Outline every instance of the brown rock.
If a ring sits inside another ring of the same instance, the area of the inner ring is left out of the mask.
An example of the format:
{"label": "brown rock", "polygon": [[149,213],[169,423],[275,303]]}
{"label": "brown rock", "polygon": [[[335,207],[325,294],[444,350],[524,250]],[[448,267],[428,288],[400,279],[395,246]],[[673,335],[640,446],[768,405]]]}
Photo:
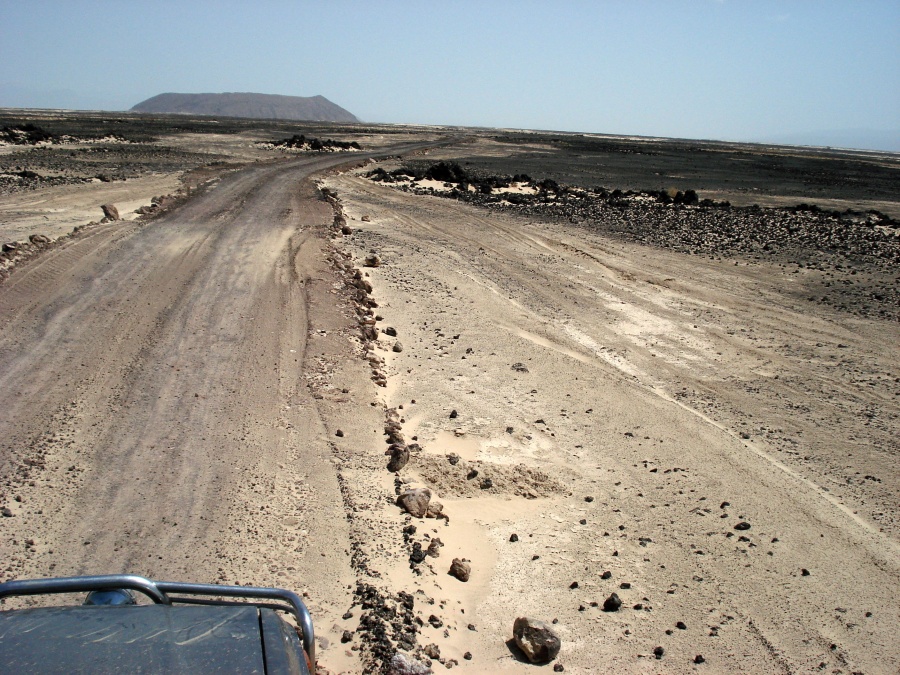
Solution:
{"label": "brown rock", "polygon": [[101,206],[101,208],[105,217],[111,220],[115,221],[120,219],[119,213],[115,205],[111,204],[105,204]]}
{"label": "brown rock", "polygon": [[413,488],[405,490],[399,497],[398,500],[401,507],[414,517],[421,518],[426,515],[431,497],[431,491],[427,488]]}
{"label": "brown rock", "polygon": [[449,574],[454,577],[463,582],[467,582],[469,580],[471,571],[471,565],[466,561],[464,559],[454,558],[450,566]]}
{"label": "brown rock", "polygon": [[37,245],[42,245],[49,244],[51,240],[47,236],[40,234],[33,234],[29,236],[30,243]]}
{"label": "brown rock", "polygon": [[531,663],[546,663],[553,660],[559,653],[561,646],[560,638],[548,624],[542,621],[526,617],[520,617],[515,620],[513,633],[516,644],[525,654]]}
{"label": "brown rock", "polygon": [[443,505],[439,502],[433,501],[429,503],[426,514],[426,517],[431,518],[438,518],[443,517]]}
{"label": "brown rock", "polygon": [[404,468],[409,461],[410,455],[408,447],[404,444],[393,444],[390,448],[390,460],[387,466],[387,469],[392,472],[396,472]]}
{"label": "brown rock", "polygon": [[426,552],[427,556],[435,558],[439,557],[439,549],[444,546],[442,542],[439,538],[435,537],[431,541]]}
{"label": "brown rock", "polygon": [[375,254],[370,254],[365,258],[364,263],[364,267],[379,267],[381,264],[381,260],[379,256]]}

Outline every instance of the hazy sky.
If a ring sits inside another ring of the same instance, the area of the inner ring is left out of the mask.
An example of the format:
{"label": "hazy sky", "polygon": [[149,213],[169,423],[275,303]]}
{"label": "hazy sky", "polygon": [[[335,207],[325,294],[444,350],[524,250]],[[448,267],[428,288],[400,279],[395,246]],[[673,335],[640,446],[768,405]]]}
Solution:
{"label": "hazy sky", "polygon": [[900,0],[797,1],[731,0],[549,2],[479,0],[475,2],[303,1],[79,0],[0,0],[0,106],[125,109],[158,93],[246,91],[306,96],[321,94],[367,121],[490,126],[740,140],[769,140],[831,132],[833,140],[848,130],[884,132],[900,140]]}

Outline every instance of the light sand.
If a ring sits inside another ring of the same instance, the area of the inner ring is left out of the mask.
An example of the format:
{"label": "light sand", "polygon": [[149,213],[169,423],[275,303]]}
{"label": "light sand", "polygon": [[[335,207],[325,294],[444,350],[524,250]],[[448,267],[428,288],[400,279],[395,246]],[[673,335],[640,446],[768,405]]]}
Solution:
{"label": "light sand", "polygon": [[[822,667],[829,672],[892,672],[900,663],[896,642],[900,556],[895,506],[900,495],[894,437],[897,326],[820,313],[779,293],[787,278],[778,268],[740,266],[618,243],[577,228],[520,221],[441,198],[413,196],[345,174],[327,183],[339,193],[356,233],[343,242],[359,260],[375,249],[385,264],[366,271],[386,326],[394,326],[405,350],[391,354],[392,337],[380,340],[389,378],[381,400],[407,417],[403,433],[416,436],[425,449],[400,475],[412,484],[431,486],[450,518],[448,525],[422,520],[417,535],[439,536],[446,545],[421,578],[411,573],[403,556],[378,558],[397,588],[434,598],[436,605],[416,606],[423,620],[439,605],[449,636],[426,625],[419,644],[433,643],[472,672],[531,671],[505,646],[517,615],[557,620],[566,672],[807,672]],[[536,500],[514,495],[517,484],[506,472],[515,465],[545,472],[554,488]],[[446,574],[453,556],[472,559],[472,580],[466,585]],[[450,452],[481,465],[479,477],[471,480],[441,457]],[[624,602],[621,612],[605,613],[595,606],[615,590]],[[495,474],[504,487],[481,490],[474,483]],[[651,653],[659,645],[666,651],[660,662]],[[859,415],[864,409],[880,411],[874,419]],[[400,510],[385,503],[385,515]]]}

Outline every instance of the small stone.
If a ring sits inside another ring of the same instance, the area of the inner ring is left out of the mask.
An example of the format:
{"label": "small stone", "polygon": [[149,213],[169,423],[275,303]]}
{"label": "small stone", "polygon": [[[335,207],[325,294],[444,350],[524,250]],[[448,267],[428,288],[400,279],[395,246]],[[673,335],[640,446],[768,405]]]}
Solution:
{"label": "small stone", "polygon": [[653,651],[654,656],[658,660],[662,658],[664,654],[664,648],[660,646],[657,646]]}
{"label": "small stone", "polygon": [[681,621],[676,622],[676,627],[680,630],[686,630],[686,628],[687,628],[685,623]]}
{"label": "small stone", "polygon": [[592,496],[585,496],[584,499],[585,502],[590,503],[594,501],[594,497]]}
{"label": "small stone", "polygon": [[337,431],[336,429],[335,435],[338,437],[344,437],[344,433],[342,430],[338,429]]}
{"label": "small stone", "polygon": [[735,530],[744,531],[751,529],[751,525],[744,521],[740,521],[742,522],[737,523],[734,527]]}
{"label": "small stone", "polygon": [[622,601],[616,593],[612,593],[604,602],[603,607],[603,611],[608,612],[615,612],[619,610],[622,604]]}
{"label": "small stone", "polygon": [[0,508],[0,514],[3,517],[9,518],[14,517],[14,513],[7,507],[4,507]]}
{"label": "small stone", "polygon": [[443,545],[442,541],[436,537],[431,540],[425,555],[435,558],[439,557],[439,550]]}
{"label": "small stone", "polygon": [[546,622],[526,617],[520,617],[515,620],[513,631],[514,638],[517,645],[523,652],[531,663],[547,663],[555,659],[559,652],[561,647],[560,639],[553,629]]}
{"label": "small stone", "polygon": [[395,337],[397,336],[397,332],[396,328],[389,326],[390,327],[386,327],[383,331],[387,336],[391,337]]}
{"label": "small stone", "polygon": [[492,479],[488,478],[484,478],[482,482],[481,481],[480,489],[485,490],[489,489],[493,487],[493,483]]}
{"label": "small stone", "polygon": [[473,656],[472,656],[471,652],[465,652],[463,656],[464,659],[467,660],[472,660]]}
{"label": "small stone", "polygon": [[601,574],[601,579],[606,580],[610,579],[612,577],[612,573],[609,570],[605,571]]}
{"label": "small stone", "polygon": [[396,341],[393,346],[391,350],[395,353],[399,353],[402,352],[404,348],[400,341]]}
{"label": "small stone", "polygon": [[699,654],[695,656],[694,661],[695,664],[701,664],[705,662],[705,658],[701,655]]}
{"label": "small stone", "polygon": [[435,628],[439,628],[443,627],[443,623],[441,619],[432,614],[429,617],[428,622],[431,626]]}
{"label": "small stone", "polygon": [[471,468],[467,475],[467,480],[471,480],[477,477],[479,474],[478,470],[474,468]]}
{"label": "small stone", "polygon": [[626,589],[626,590],[631,588],[631,584],[628,582],[622,582],[620,585],[620,589]]}
{"label": "small stone", "polygon": [[461,458],[457,453],[450,453],[446,456],[448,460],[451,465],[457,465],[459,462]]}
{"label": "small stone", "polygon": [[466,561],[464,559],[454,558],[448,573],[452,576],[463,582],[467,582],[469,580],[471,571],[471,565]]}
{"label": "small stone", "polygon": [[351,619],[354,615],[352,612],[348,611],[342,615],[342,619],[347,620]]}
{"label": "small stone", "polygon": [[458,417],[458,412],[454,409],[450,411],[449,417],[450,419],[454,419]]}
{"label": "small stone", "polygon": [[556,663],[554,666],[554,672],[564,672],[564,666],[560,663]]}
{"label": "small stone", "polygon": [[431,518],[439,518],[443,517],[443,505],[439,502],[435,501],[431,501],[428,506],[426,513],[426,517]]}
{"label": "small stone", "polygon": [[805,568],[802,568],[801,571],[801,575],[804,576],[809,576],[810,574],[809,570]]}
{"label": "small stone", "polygon": [[341,637],[341,643],[345,644],[352,641],[353,637],[353,633],[348,630],[344,630]]}
{"label": "small stone", "polygon": [[423,651],[430,658],[438,661],[441,657],[439,647],[435,644],[431,643],[426,646]]}
{"label": "small stone", "polygon": [[517,534],[515,533],[514,533],[510,535],[509,541],[513,543],[518,542],[519,538]]}
{"label": "small stone", "polygon": [[371,254],[365,258],[364,263],[364,267],[379,267],[381,264],[381,260],[379,256],[375,254]]}
{"label": "small stone", "polygon": [[571,589],[575,589],[579,588],[579,584],[577,581],[573,581],[570,585],[569,588]]}

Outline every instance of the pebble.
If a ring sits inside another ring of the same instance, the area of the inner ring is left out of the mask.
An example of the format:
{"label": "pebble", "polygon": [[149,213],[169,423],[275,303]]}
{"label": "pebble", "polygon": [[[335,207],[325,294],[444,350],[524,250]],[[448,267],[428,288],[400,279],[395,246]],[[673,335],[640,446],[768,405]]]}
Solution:
{"label": "pebble", "polygon": [[514,543],[519,541],[519,538],[517,534],[515,533],[514,533],[510,535],[509,541]]}
{"label": "pebble", "polygon": [[663,656],[665,651],[663,647],[659,646],[658,645],[655,649],[654,647],[653,653],[656,658],[657,659],[661,659]]}

